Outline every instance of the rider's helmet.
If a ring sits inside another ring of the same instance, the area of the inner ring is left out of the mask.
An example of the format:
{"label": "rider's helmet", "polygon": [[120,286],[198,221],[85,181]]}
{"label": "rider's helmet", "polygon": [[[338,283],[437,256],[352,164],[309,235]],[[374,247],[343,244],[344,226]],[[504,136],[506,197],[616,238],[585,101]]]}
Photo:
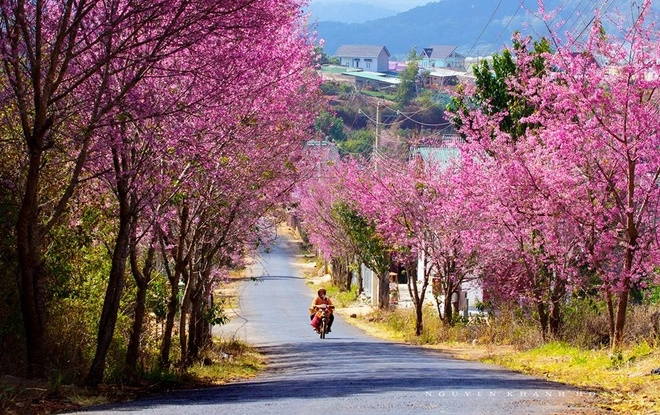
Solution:
{"label": "rider's helmet", "polygon": [[318,296],[320,297],[325,295],[326,293],[326,289],[322,288],[320,288],[317,292]]}

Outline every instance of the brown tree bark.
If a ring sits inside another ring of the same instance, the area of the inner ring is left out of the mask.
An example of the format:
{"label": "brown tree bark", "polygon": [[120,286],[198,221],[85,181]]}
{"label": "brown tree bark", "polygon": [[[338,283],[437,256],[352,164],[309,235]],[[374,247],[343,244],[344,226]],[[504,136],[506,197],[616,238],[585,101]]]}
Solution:
{"label": "brown tree bark", "polygon": [[147,289],[152,277],[153,262],[155,254],[155,248],[152,241],[146,255],[144,265],[141,270],[138,263],[138,258],[137,241],[132,236],[130,248],[130,261],[132,274],[136,283],[137,290],[135,304],[133,323],[125,360],[126,371],[130,374],[135,374],[140,351],[140,341],[143,329],[146,311],[146,303]]}
{"label": "brown tree bark", "polygon": [[[169,368],[170,362],[170,352],[176,314],[179,306],[179,283],[183,277],[189,259],[185,251],[185,240],[189,219],[189,207],[185,202],[179,215],[180,228],[176,251],[173,256],[174,268],[172,271],[165,260],[165,269],[167,274],[170,287],[170,293],[168,301],[167,312],[163,336],[160,351],[159,365],[161,369],[165,369]],[[159,235],[159,242],[163,258],[169,258],[170,256],[165,248],[168,244],[166,243],[164,235]]]}
{"label": "brown tree bark", "polygon": [[46,297],[44,279],[43,259],[39,249],[41,236],[36,215],[36,193],[38,178],[32,174],[28,174],[28,188],[31,189],[30,194],[26,194],[18,217],[17,228],[17,251],[19,270],[18,282],[20,295],[27,349],[27,377],[43,377],[45,373],[45,342],[46,318],[45,301]]}
{"label": "brown tree bark", "polygon": [[134,207],[129,203],[128,190],[124,179],[118,178],[117,188],[119,203],[119,228],[115,243],[111,264],[111,268],[98,331],[96,352],[86,380],[87,385],[95,386],[103,382],[107,354],[113,337],[122,295],[124,290],[126,265],[129,253],[129,244],[131,233]]}
{"label": "brown tree bark", "polygon": [[378,295],[378,303],[380,309],[385,309],[389,308],[389,269],[386,270],[378,274],[379,288],[377,295]]}

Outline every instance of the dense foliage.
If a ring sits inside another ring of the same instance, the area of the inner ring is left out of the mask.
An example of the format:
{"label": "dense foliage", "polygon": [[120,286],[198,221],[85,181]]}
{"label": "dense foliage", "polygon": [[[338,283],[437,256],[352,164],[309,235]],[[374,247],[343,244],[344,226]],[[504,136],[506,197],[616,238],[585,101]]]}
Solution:
{"label": "dense foliage", "polygon": [[[3,238],[1,242],[2,280],[7,300],[0,312],[0,331],[7,370],[41,378],[70,364],[74,381],[84,378],[92,386],[103,382],[109,365],[115,373],[133,374],[140,369],[168,368],[172,356],[185,367],[196,359],[209,338],[210,323],[223,321],[221,312],[212,301],[213,291],[230,269],[240,266],[243,256],[268,237],[268,214],[288,200],[288,191],[305,171],[301,150],[310,133],[317,102],[318,80],[313,66],[316,56],[312,39],[305,29],[300,0],[256,2],[243,0],[75,1],[37,1],[7,0],[0,9],[0,93],[3,118],[0,179]],[[174,334],[179,334],[177,356],[171,348]]]}
{"label": "dense foliage", "polygon": [[[383,241],[394,261],[404,265],[419,261],[411,295],[415,303],[421,298],[414,290],[427,288],[429,275],[435,277],[445,302],[468,280],[478,280],[486,308],[494,312],[514,304],[537,321],[544,338],[560,336],[569,302],[588,298],[603,305],[609,321],[608,341],[615,350],[623,343],[630,300],[648,299],[658,283],[660,194],[660,143],[657,90],[660,85],[658,30],[650,16],[652,3],[646,0],[639,8],[632,23],[623,19],[609,34],[600,15],[596,14],[584,41],[553,34],[550,38],[534,40],[515,34],[512,47],[476,69],[476,83],[462,85],[450,106],[461,140],[438,142],[425,158],[412,149],[406,158],[385,157],[379,148],[369,164],[343,163],[329,182],[309,186],[328,190],[308,193],[301,205],[305,225],[313,232],[320,218],[307,209],[330,195],[336,195]],[[341,239],[355,241],[347,231],[339,234],[319,233],[311,238],[328,257],[335,255]],[[447,305],[441,315],[451,323],[451,307]],[[421,328],[421,312],[416,322]]]}

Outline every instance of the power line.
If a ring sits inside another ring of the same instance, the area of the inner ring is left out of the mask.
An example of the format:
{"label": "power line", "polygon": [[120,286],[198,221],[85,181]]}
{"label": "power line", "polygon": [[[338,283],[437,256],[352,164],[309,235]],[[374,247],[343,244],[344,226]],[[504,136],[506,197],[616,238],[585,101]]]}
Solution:
{"label": "power line", "polygon": [[397,110],[397,114],[401,115],[406,119],[418,125],[426,127],[447,127],[452,125],[451,122],[447,122],[434,124],[421,122],[413,119],[405,114]]}
{"label": "power line", "polygon": [[381,122],[372,118],[365,112],[360,109],[358,109],[358,114],[362,114],[366,118],[377,126],[384,126],[393,125]]}
{"label": "power line", "polygon": [[[559,30],[565,28],[571,20],[576,14],[576,13],[579,13],[577,14],[578,19],[584,12],[582,11],[578,12],[582,6],[582,5],[585,0],[580,0],[580,1],[573,9],[569,16],[564,19],[562,24],[561,25],[556,27],[556,30]],[[551,25],[555,23],[554,18],[550,23]],[[557,17],[559,17],[559,13],[558,12]],[[587,2],[587,6],[589,5]]]}
{"label": "power line", "polygon": [[500,0],[498,4],[487,22],[479,35],[470,49],[466,55],[466,56],[470,56],[473,50],[476,46],[481,37],[485,32],[488,26],[489,26],[493,19],[503,2],[503,0]]}
{"label": "power line", "polygon": [[426,123],[413,119],[410,115],[415,115],[422,111],[420,110],[413,113],[407,114],[397,109],[391,108],[385,105],[385,108],[391,111],[395,111],[397,115],[401,115],[407,120],[412,122],[418,125],[428,127],[446,127],[451,126],[451,122],[439,123],[436,124]]}
{"label": "power line", "polygon": [[[596,16],[595,17],[596,5],[591,10],[592,17],[584,26],[584,27],[580,32],[575,38],[576,43],[587,30],[591,26],[595,20]],[[600,9],[602,15],[606,14],[614,3],[614,0],[606,0],[601,9]],[[584,22],[584,19],[581,21]]]}
{"label": "power line", "polygon": [[506,42],[501,38],[504,33],[508,28],[510,24],[515,18],[518,12],[524,8],[524,0],[520,0],[519,6],[511,17],[507,22],[505,26],[499,34],[498,37],[503,43],[506,47]]}

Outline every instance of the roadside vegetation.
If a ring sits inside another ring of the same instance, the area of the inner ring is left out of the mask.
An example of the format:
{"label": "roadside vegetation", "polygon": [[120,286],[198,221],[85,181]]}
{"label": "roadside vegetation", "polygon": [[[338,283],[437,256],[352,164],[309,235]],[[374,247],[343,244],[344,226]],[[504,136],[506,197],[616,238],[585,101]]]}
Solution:
{"label": "roadside vegetation", "polygon": [[0,413],[8,415],[35,415],[56,413],[81,409],[86,407],[133,400],[152,394],[175,390],[207,388],[256,376],[266,365],[264,357],[253,348],[242,342],[230,339],[215,338],[212,346],[202,352],[203,358],[184,371],[155,369],[144,373],[138,381],[109,383],[93,388],[60,382],[56,379],[48,380],[32,380],[11,376],[1,376],[0,381]]}
{"label": "roadside vegetation", "polygon": [[[335,159],[301,192],[297,212],[306,238],[330,264],[330,279],[341,291],[349,290],[364,265],[375,284],[369,295],[379,309],[351,319],[370,333],[391,339],[442,349],[460,357],[487,361],[594,391],[605,410],[638,414],[660,413],[660,252],[658,218],[660,214],[660,142],[657,93],[660,83],[656,56],[647,55],[660,36],[647,22],[653,21],[650,0],[641,3],[635,18],[614,31],[596,17],[587,40],[565,44],[560,34],[551,32],[546,39],[514,33],[510,47],[473,67],[474,82],[438,85],[429,82],[411,53],[394,101],[370,100],[372,110],[358,109],[376,131],[373,146],[360,156]],[[387,292],[395,279],[408,281],[408,308],[390,310],[395,293]],[[348,129],[353,125],[346,107],[360,101],[339,98],[329,100]],[[480,315],[462,318],[468,303],[460,305],[467,291],[478,292]],[[441,106],[441,114],[421,122],[420,116]]]}
{"label": "roadside vegetation", "polygon": [[304,4],[297,0],[270,2],[238,1],[231,10],[218,14],[216,4],[193,0],[103,2],[98,0],[25,3],[13,0],[3,2],[0,30],[0,84],[2,120],[0,127],[0,408],[0,413],[50,413],[72,405],[127,398],[159,390],[216,383],[253,375],[260,368],[259,357],[244,346],[212,338],[212,327],[223,324],[233,303],[218,292],[251,253],[269,243],[289,203],[291,189],[314,168],[305,162],[302,143],[317,137],[309,133],[321,106],[312,35],[299,19]]}
{"label": "roadside vegetation", "polygon": [[[653,373],[660,368],[659,339],[650,328],[649,312],[653,307],[635,306],[631,311],[627,337],[631,340],[619,351],[612,353],[604,337],[599,338],[591,332],[593,327],[600,327],[603,333],[607,334],[606,320],[595,311],[582,314],[580,318],[568,319],[561,335],[555,339],[544,341],[537,324],[521,315],[520,310],[512,307],[496,316],[488,315],[467,320],[460,318],[450,327],[440,320],[434,307],[429,305],[424,308],[424,328],[421,335],[415,335],[415,314],[411,308],[371,309],[358,301],[355,291],[342,292],[335,288],[329,288],[330,296],[340,304],[338,311],[348,322],[377,337],[441,350],[455,358],[480,361],[500,365],[524,373],[582,388],[586,394],[593,394],[601,409],[626,414],[647,414],[660,413],[660,373]],[[578,303],[575,308],[585,307]]]}

